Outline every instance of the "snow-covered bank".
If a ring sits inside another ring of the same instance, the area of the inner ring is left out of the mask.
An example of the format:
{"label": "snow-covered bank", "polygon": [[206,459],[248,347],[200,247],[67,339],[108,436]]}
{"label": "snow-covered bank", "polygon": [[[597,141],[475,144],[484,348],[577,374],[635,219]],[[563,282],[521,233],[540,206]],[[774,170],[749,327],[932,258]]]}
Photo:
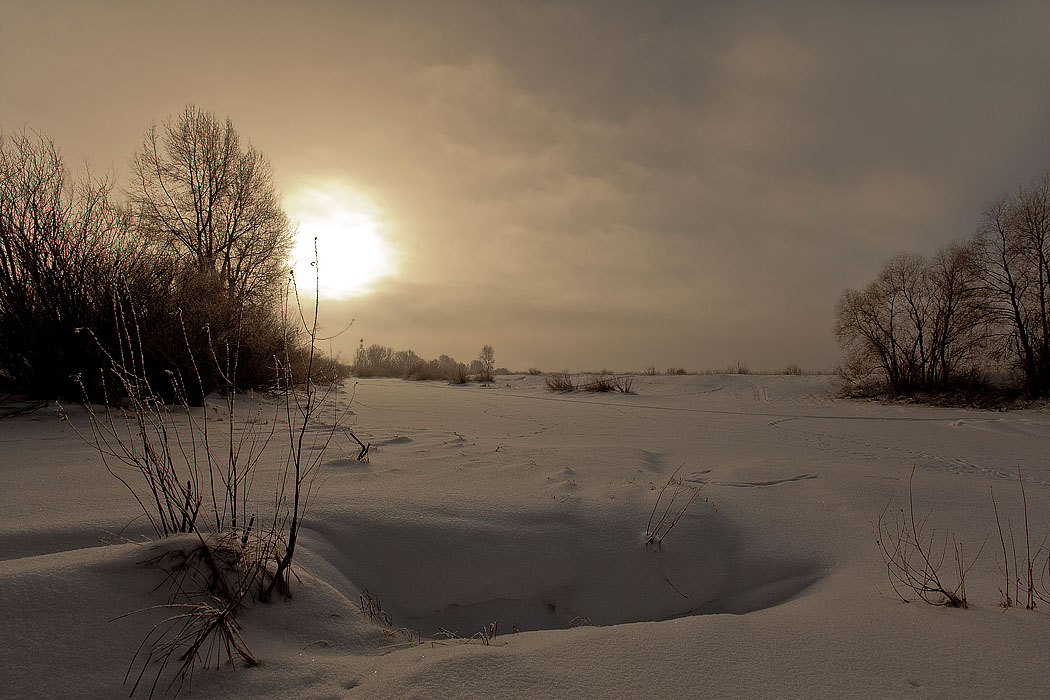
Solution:
{"label": "snow-covered bank", "polygon": [[[356,387],[354,431],[374,445],[368,463],[355,462],[356,444],[335,443],[308,517],[294,600],[253,607],[241,617],[244,635],[262,666],[195,673],[192,697],[876,697],[1040,697],[1050,677],[1050,620],[1044,612],[997,608],[1002,581],[989,488],[994,487],[1001,518],[1023,524],[1016,470],[1024,476],[1034,541],[1039,544],[1050,527],[1050,414],[1038,411],[995,413],[834,400],[829,377],[780,376],[636,377],[633,394],[549,394],[540,377],[504,377],[491,387],[365,380]],[[121,543],[111,535],[136,516],[134,502],[56,415],[42,412],[0,420],[0,601],[6,651],[0,661],[0,689],[14,697],[120,697],[126,666],[155,617],[114,617],[164,601],[153,574],[136,563],[149,556],[149,545]],[[891,594],[871,527],[886,502],[903,503],[913,467],[917,503],[939,529],[954,530],[970,553],[991,537],[967,580],[969,611],[901,603]],[[703,486],[700,498],[658,547],[644,545],[646,525],[661,488],[679,466],[687,484]],[[498,620],[493,645],[448,641],[407,644],[356,612],[364,590],[378,597],[396,624],[426,639],[441,626],[466,638]]]}

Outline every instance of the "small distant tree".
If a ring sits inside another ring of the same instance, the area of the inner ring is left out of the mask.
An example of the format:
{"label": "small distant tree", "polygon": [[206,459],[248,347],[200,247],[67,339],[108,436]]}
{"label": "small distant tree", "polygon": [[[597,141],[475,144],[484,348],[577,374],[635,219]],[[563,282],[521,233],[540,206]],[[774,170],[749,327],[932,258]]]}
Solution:
{"label": "small distant tree", "polygon": [[478,359],[481,366],[481,371],[478,377],[479,381],[493,381],[493,373],[495,366],[495,357],[493,347],[487,344],[482,347]]}

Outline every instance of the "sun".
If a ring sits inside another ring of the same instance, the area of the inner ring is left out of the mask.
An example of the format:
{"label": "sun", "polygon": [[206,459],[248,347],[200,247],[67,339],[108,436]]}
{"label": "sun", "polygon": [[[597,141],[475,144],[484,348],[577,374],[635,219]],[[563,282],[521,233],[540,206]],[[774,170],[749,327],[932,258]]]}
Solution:
{"label": "sun", "polygon": [[315,283],[314,242],[316,238],[320,296],[329,299],[342,299],[370,294],[376,282],[395,273],[396,267],[394,255],[385,233],[381,212],[367,196],[342,182],[329,181],[322,184],[299,188],[284,200],[291,221],[297,226],[297,235],[293,253],[293,266],[296,280],[301,292],[308,290],[311,295]]}

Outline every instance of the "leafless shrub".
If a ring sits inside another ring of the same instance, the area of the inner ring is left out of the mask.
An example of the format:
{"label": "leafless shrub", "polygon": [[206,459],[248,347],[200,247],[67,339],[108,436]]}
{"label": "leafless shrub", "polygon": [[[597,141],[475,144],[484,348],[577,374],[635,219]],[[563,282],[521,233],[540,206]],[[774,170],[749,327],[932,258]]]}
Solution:
{"label": "leafless shrub", "polygon": [[[227,367],[225,400],[230,419],[220,428],[206,410],[193,410],[187,397],[187,386],[179,373],[167,372],[173,404],[167,404],[150,380],[139,322],[133,307],[116,298],[114,305],[114,322],[119,345],[112,352],[94,338],[109,365],[100,375],[104,401],[102,414],[90,402],[87,389],[81,385],[91,436],[80,435],[99,452],[108,471],[127,488],[140,506],[158,537],[198,530],[198,518],[204,505],[210,505],[208,526],[219,530],[244,528],[251,473],[276,430],[276,408],[272,421],[258,420],[258,415],[242,415],[243,430],[237,430],[238,404],[234,384],[235,364]],[[110,399],[109,387],[113,386],[123,405],[118,411]],[[229,441],[221,447],[216,443],[220,430]],[[199,390],[203,390],[199,373],[194,373]],[[259,429],[268,422],[269,430]]]}
{"label": "leafless shrub", "polygon": [[[157,557],[152,561],[167,574],[171,592],[168,606],[179,611],[153,628],[132,660],[132,668],[141,665],[133,693],[149,667],[157,669],[150,695],[172,659],[181,661],[169,688],[178,692],[200,658],[207,664],[217,644],[226,650],[227,659],[256,663],[237,631],[235,615],[247,600],[269,601],[275,593],[288,597],[297,539],[324,453],[350,408],[336,405],[334,418],[319,426],[321,409],[329,404],[334,385],[319,385],[313,381],[317,330],[317,298],[316,285],[312,323],[303,316],[292,280],[283,318],[291,317],[293,302],[310,350],[304,359],[304,383],[296,384],[290,355],[276,359],[277,391],[273,417],[266,419],[240,409],[235,389],[236,355],[227,349],[225,366],[220,368],[228,417],[213,419],[207,408],[190,408],[181,375],[168,373],[177,401],[168,406],[153,388],[146,370],[137,318],[116,313],[121,343],[115,350],[102,349],[111,364],[102,374],[128,397],[119,412],[108,401],[102,414],[84,398],[91,436],[81,436],[98,450],[108,470],[129,489],[160,538],[184,531],[196,539],[197,545]],[[287,452],[269,513],[248,513],[256,464],[280,425],[287,438]],[[221,354],[212,350],[212,362],[219,363]]]}
{"label": "leafless shrub", "polygon": [[127,214],[112,201],[112,182],[88,174],[74,181],[54,143],[46,136],[24,132],[6,135],[0,131],[0,338],[0,376],[20,393],[43,399],[76,396],[78,389],[69,376],[94,369],[100,360],[90,339],[76,334],[75,328],[107,320],[108,303],[120,270],[127,278],[135,275],[143,251],[130,240]]}
{"label": "leafless shrub", "polygon": [[578,388],[591,392],[607,392],[616,391],[622,393],[630,393],[633,386],[633,377],[627,375],[615,376],[610,373],[592,374],[586,383],[580,384]]}
{"label": "leafless shrub", "polygon": [[[688,483],[678,475],[684,465],[680,465],[671,475],[666,483],[661,487],[649,518],[646,528],[646,546],[653,545],[659,547],[667,535],[678,523],[684,515],[700,496],[703,486]],[[671,494],[667,494],[670,488]]]}
{"label": "leafless shrub", "polygon": [[667,376],[672,376],[687,375],[688,373],[686,369],[681,367],[669,367],[666,372]]}
{"label": "leafless shrub", "polygon": [[[889,582],[895,594],[904,602],[909,602],[908,590],[930,605],[968,608],[965,584],[966,574],[976,561],[983,549],[983,543],[972,561],[966,563],[961,544],[953,534],[939,534],[928,526],[930,513],[918,519],[915,514],[913,491],[914,467],[909,480],[908,509],[901,508],[891,520],[887,518],[889,504],[884,508],[875,525],[876,543],[885,565]],[[945,563],[950,551],[953,558],[953,584],[945,580]]]}

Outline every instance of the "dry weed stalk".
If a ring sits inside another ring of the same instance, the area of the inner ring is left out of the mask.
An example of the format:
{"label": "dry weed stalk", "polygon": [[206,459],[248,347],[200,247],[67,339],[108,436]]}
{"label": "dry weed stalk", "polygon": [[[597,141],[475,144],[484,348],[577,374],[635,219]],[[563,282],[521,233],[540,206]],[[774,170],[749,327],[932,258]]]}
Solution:
{"label": "dry weed stalk", "polygon": [[[646,546],[653,545],[660,546],[667,535],[678,523],[684,515],[699,497],[704,485],[687,484],[683,478],[678,476],[684,464],[678,467],[661,488],[649,518],[646,529]],[[673,486],[669,499],[664,500],[666,493]],[[663,506],[661,511],[661,502]]]}
{"label": "dry weed stalk", "polygon": [[[908,509],[901,508],[892,520],[887,520],[888,503],[880,515],[875,526],[876,543],[886,566],[888,579],[895,594],[904,602],[910,602],[905,591],[910,590],[925,602],[932,605],[964,608],[968,607],[965,584],[965,576],[983,551],[983,544],[972,561],[966,564],[961,543],[957,541],[955,534],[938,536],[936,531],[928,528],[929,513],[920,519],[915,516],[913,489],[914,467],[909,479]],[[950,542],[953,554],[955,574],[955,585],[948,585],[942,578]]]}
{"label": "dry weed stalk", "polygon": [[[254,468],[275,432],[276,420],[261,420],[261,407],[240,417],[235,386],[235,364],[220,372],[225,384],[225,400],[229,414],[227,443],[219,449],[207,406],[199,410],[191,407],[182,375],[168,371],[172,400],[170,405],[150,382],[138,319],[133,303],[126,293],[114,299],[114,321],[119,342],[115,352],[103,346],[91,329],[81,329],[91,335],[110,366],[100,371],[105,410],[100,414],[90,402],[84,383],[80,384],[91,435],[82,434],[73,421],[67,421],[79,436],[98,451],[108,471],[126,487],[143,511],[157,537],[197,530],[203,505],[210,502],[209,525],[216,530],[245,528],[244,520]],[[203,393],[201,374],[190,352],[199,390]],[[118,395],[110,397],[110,382],[115,383]],[[270,423],[269,431],[259,430],[259,424]],[[191,346],[182,327],[187,349]],[[121,408],[113,407],[119,395]]]}
{"label": "dry weed stalk", "polygon": [[[1025,599],[1025,608],[1034,611],[1037,607],[1037,601],[1050,602],[1050,592],[1047,588],[1047,578],[1050,573],[1050,554],[1047,550],[1047,540],[1046,536],[1033,555],[1027,496],[1021,471],[1017,475],[1022,504],[1024,535],[1023,550],[1019,559],[1018,548],[1014,532],[1013,522],[1007,518],[1006,529],[1010,539],[1010,555],[1009,557],[1003,528],[993,490],[989,488],[1003,555],[1003,562],[1000,571],[1004,577],[1004,584],[1000,589],[1000,606],[1006,608],[1021,604],[1022,594]],[[1046,557],[1043,564],[1039,564],[1040,555]],[[1037,569],[1041,575],[1036,575]]]}
{"label": "dry weed stalk", "polygon": [[994,495],[994,489],[989,487],[998,532],[1001,544],[1003,556],[1003,566],[1000,570],[1004,577],[1004,584],[1000,591],[1001,599],[999,605],[1005,609],[1010,608],[1016,601],[1016,595],[1011,597],[1011,582],[1009,562],[1003,530],[997,506]]}
{"label": "dry weed stalk", "polygon": [[383,610],[379,597],[365,589],[359,596],[358,612],[379,626],[392,627],[393,623],[391,616],[387,612]]}

